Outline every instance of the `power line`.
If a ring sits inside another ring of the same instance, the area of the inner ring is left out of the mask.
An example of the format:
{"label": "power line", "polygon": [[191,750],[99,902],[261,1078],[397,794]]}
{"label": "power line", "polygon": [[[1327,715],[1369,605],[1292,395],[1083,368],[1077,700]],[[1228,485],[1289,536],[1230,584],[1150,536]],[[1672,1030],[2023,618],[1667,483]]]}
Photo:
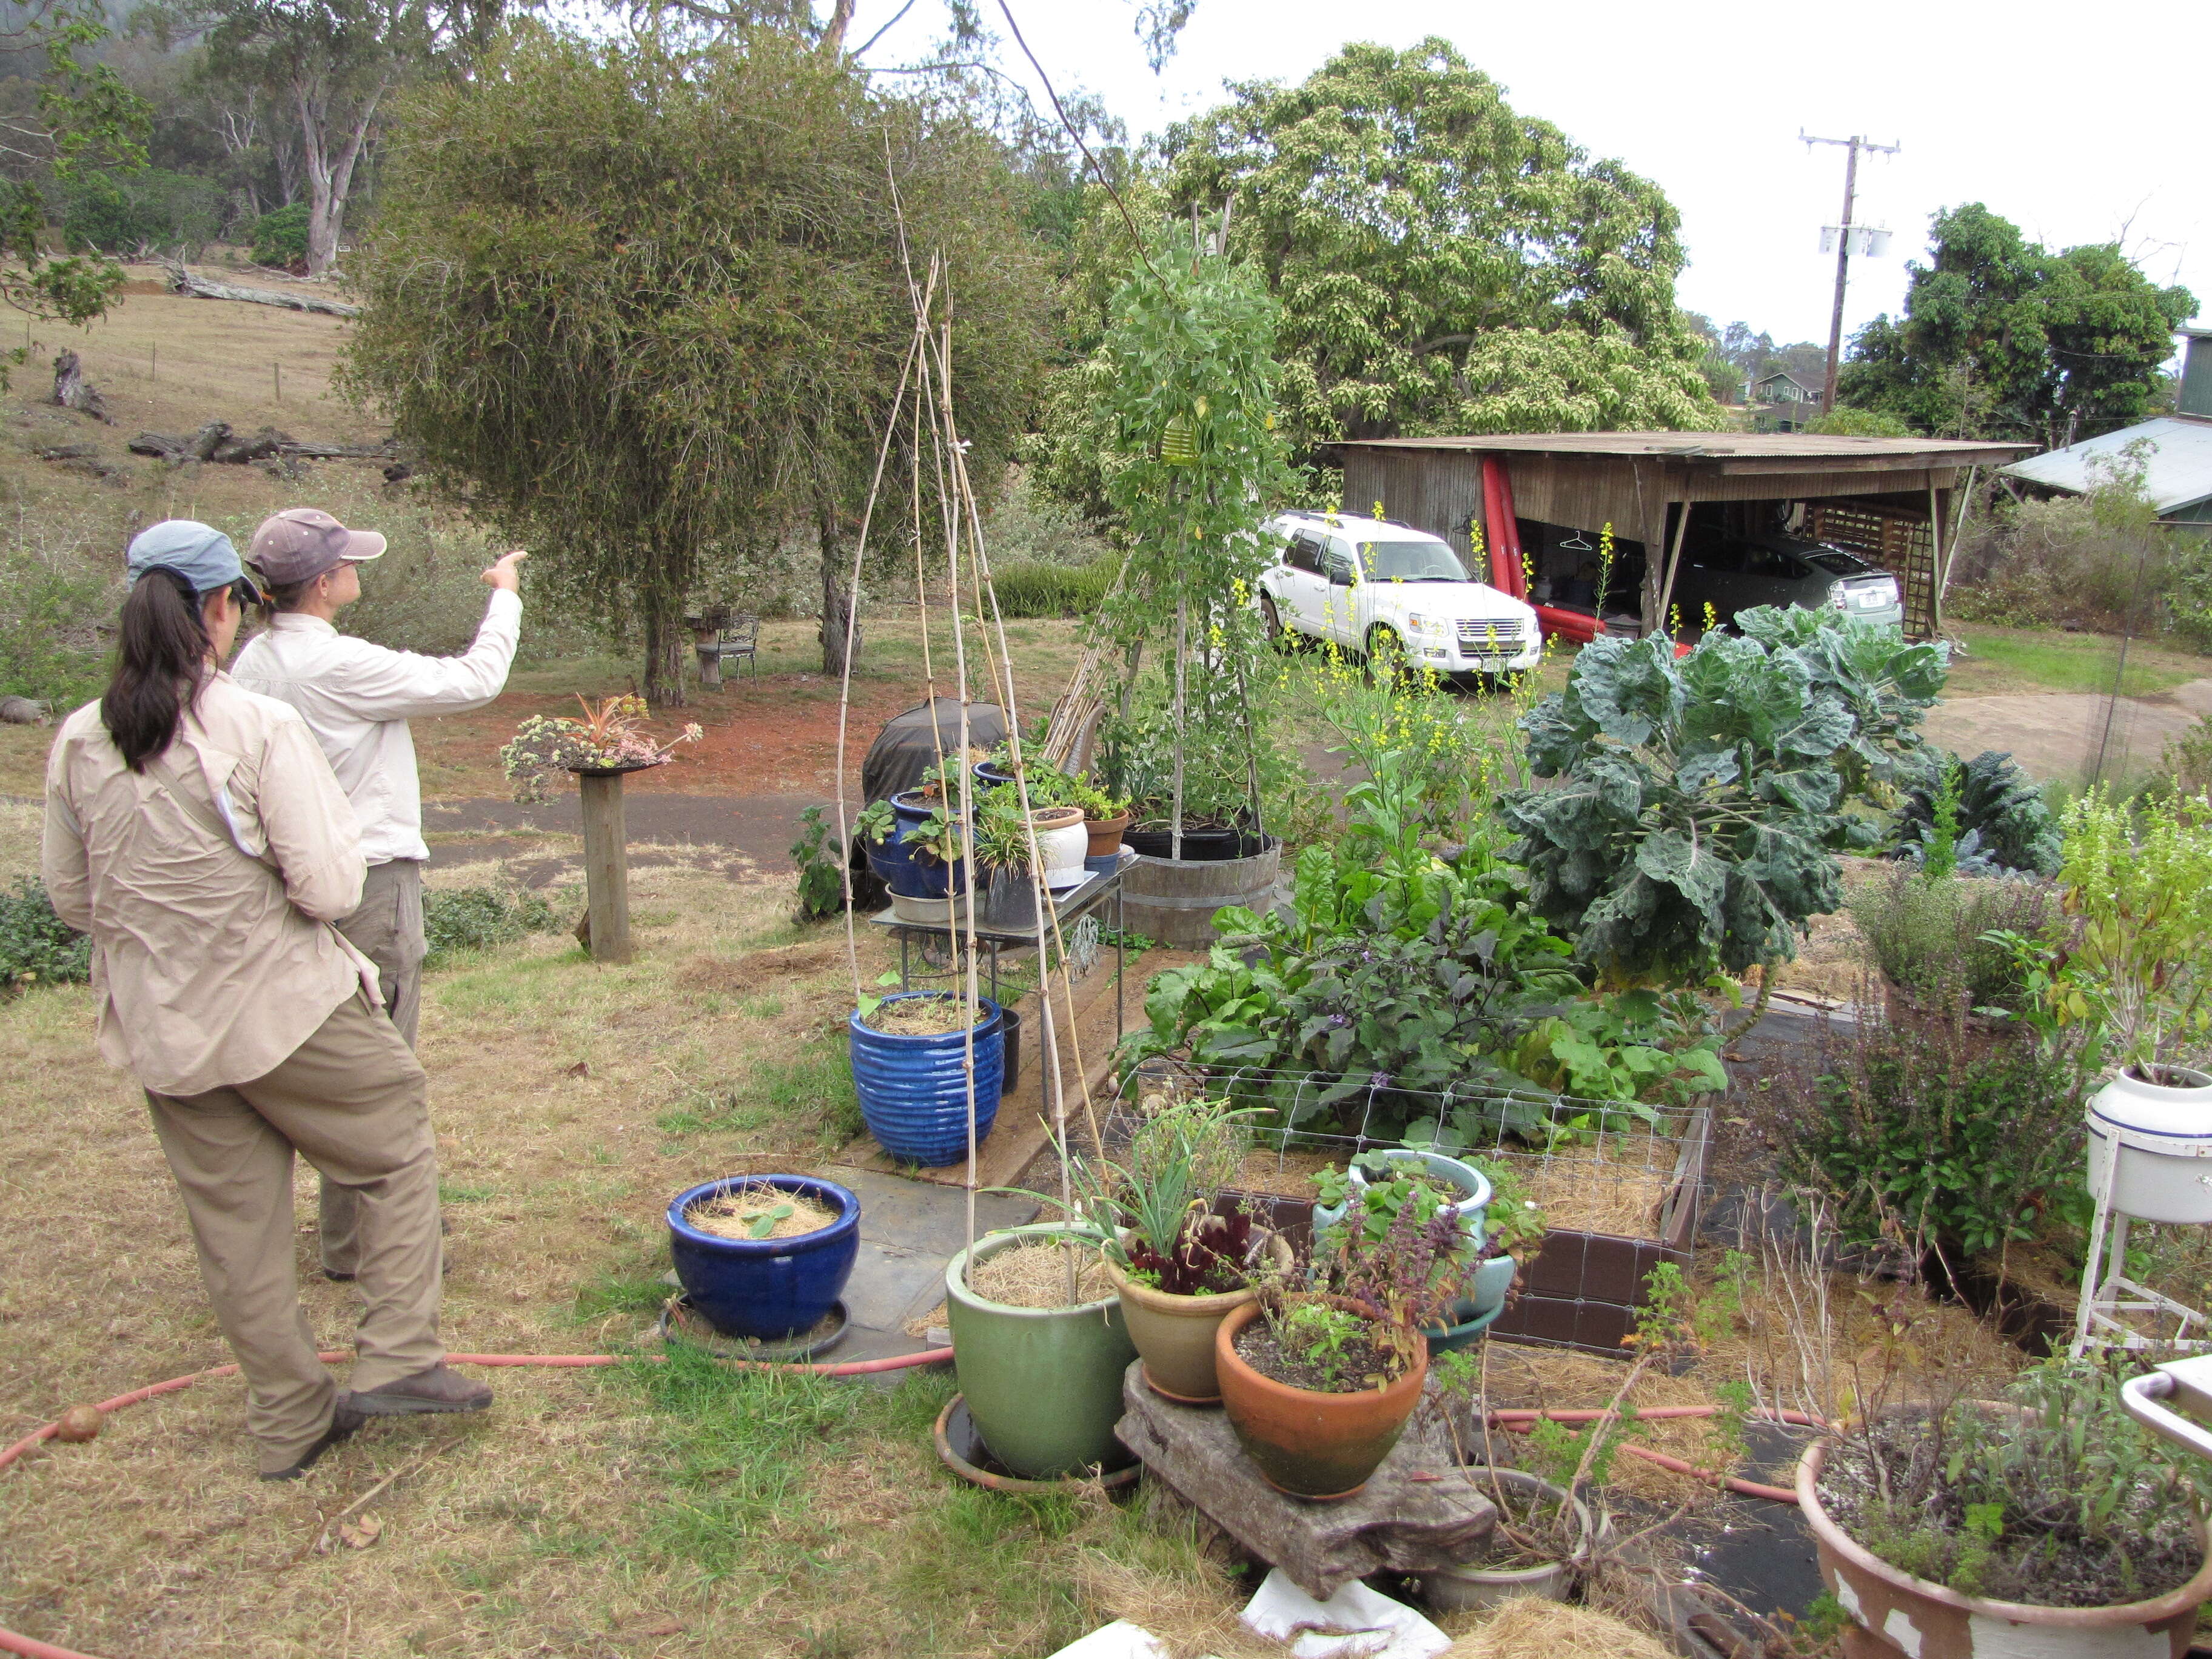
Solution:
{"label": "power line", "polygon": [[1823,415],[1834,410],[1842,335],[1842,325],[1855,202],[1856,164],[1861,151],[1893,155],[1900,152],[1901,143],[1887,145],[1876,144],[1859,135],[1846,139],[1808,137],[1801,130],[1799,137],[1807,145],[1826,144],[1847,148],[1848,154],[1843,214],[1838,238],[1838,258],[1831,329],[1825,372],[1822,406]]}

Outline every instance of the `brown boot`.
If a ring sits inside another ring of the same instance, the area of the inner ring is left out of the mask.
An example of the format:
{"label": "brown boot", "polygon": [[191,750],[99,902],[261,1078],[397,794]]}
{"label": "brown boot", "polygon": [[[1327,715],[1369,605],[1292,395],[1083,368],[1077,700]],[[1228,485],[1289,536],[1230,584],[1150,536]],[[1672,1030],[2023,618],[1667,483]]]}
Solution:
{"label": "brown boot", "polygon": [[493,1393],[488,1386],[461,1376],[441,1362],[430,1369],[371,1390],[354,1392],[350,1397],[353,1409],[368,1416],[467,1413],[488,1409],[493,1401]]}
{"label": "brown boot", "polygon": [[337,1396],[331,1424],[322,1437],[311,1445],[293,1465],[280,1470],[261,1472],[259,1479],[269,1481],[297,1480],[302,1478],[325,1452],[349,1438],[362,1425],[365,1419],[362,1411],[353,1403],[356,1397],[342,1390]]}

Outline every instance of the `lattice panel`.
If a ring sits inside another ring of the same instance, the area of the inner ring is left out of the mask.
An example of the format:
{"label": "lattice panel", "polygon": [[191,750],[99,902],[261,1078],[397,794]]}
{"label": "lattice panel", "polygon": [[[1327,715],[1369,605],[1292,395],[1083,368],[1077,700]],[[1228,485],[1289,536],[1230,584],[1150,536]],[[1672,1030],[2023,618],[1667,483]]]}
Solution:
{"label": "lattice panel", "polygon": [[1808,502],[1812,538],[1848,549],[1898,578],[1903,598],[1905,634],[1912,638],[1931,637],[1937,629],[1935,562],[1929,522],[1925,515],[1846,501]]}

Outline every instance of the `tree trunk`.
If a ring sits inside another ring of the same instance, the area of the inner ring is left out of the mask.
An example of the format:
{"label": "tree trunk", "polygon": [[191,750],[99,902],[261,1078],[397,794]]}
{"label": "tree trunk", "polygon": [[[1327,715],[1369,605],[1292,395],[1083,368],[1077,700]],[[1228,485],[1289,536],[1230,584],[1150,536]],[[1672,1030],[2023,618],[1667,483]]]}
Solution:
{"label": "tree trunk", "polygon": [[686,701],[682,662],[690,643],[679,597],[653,592],[647,594],[645,620],[647,658],[643,694],[648,705],[656,709],[684,706]]}
{"label": "tree trunk", "polygon": [[352,177],[371,127],[386,83],[380,83],[367,97],[356,119],[340,134],[330,130],[335,125],[319,88],[300,86],[295,95],[301,122],[302,155],[310,204],[307,240],[308,275],[322,276],[336,264]]}
{"label": "tree trunk", "polygon": [[852,654],[856,659],[861,644],[861,630],[851,614],[856,598],[848,590],[842,550],[833,507],[817,508],[823,591],[820,628],[823,673],[842,678],[848,669],[848,630],[850,627]]}

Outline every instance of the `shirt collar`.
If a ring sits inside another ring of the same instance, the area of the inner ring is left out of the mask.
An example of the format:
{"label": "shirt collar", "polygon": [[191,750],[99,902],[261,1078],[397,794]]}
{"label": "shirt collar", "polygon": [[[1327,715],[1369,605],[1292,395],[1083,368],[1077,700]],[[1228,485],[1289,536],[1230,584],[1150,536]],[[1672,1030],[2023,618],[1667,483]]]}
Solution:
{"label": "shirt collar", "polygon": [[335,635],[336,630],[332,623],[322,618],[299,612],[280,612],[268,619],[267,627],[275,631],[315,633]]}

